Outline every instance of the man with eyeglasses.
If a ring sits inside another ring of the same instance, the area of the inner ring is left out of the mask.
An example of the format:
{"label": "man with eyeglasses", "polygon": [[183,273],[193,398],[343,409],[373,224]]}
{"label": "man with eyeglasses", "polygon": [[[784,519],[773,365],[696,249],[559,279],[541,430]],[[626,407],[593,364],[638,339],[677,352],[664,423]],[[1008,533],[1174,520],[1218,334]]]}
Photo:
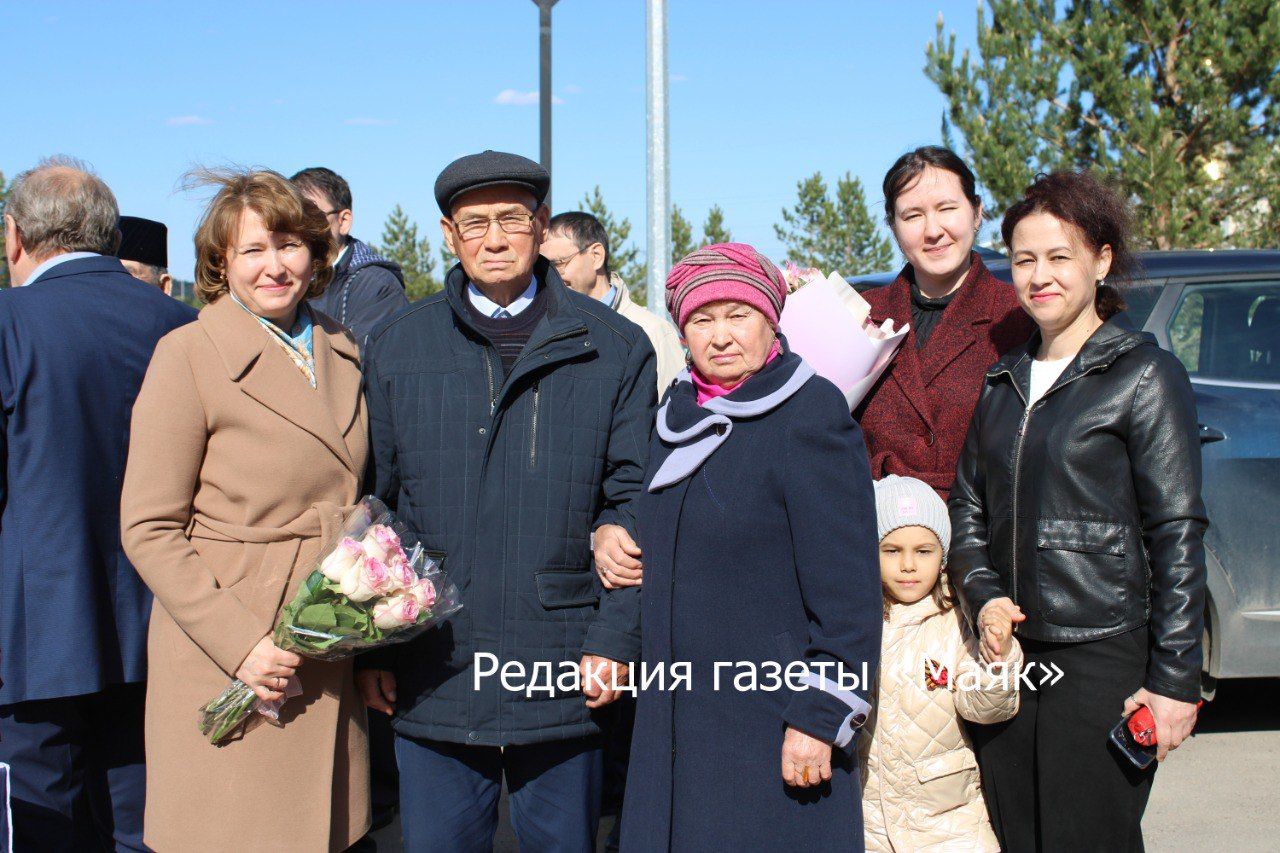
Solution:
{"label": "man with eyeglasses", "polygon": [[309,301],[310,305],[350,329],[361,347],[374,325],[409,304],[406,294],[402,270],[396,263],[378,255],[371,246],[350,234],[353,224],[352,195],[347,181],[332,170],[324,167],[309,167],[298,172],[290,179],[307,198],[317,205],[325,216],[339,253],[334,263],[334,278],[324,294]]}
{"label": "man with eyeglasses", "polygon": [[394,716],[405,850],[415,851],[492,849],[502,780],[506,776],[513,827],[523,850],[593,851],[598,828],[603,766],[598,710],[618,698],[639,651],[639,587],[603,591],[591,560],[621,560],[636,531],[632,504],[642,488],[656,384],[654,351],[641,329],[597,301],[571,291],[539,252],[550,218],[543,204],[551,178],[538,164],[514,154],[489,151],[461,158],[444,169],[434,185],[445,243],[460,260],[447,274],[444,289],[375,327],[365,347],[364,366],[376,495],[387,503],[426,549],[445,553],[444,567],[461,590],[464,608],[446,624],[403,646],[393,646],[360,658],[357,680],[368,707]]}
{"label": "man with eyeglasses", "polygon": [[566,285],[570,288],[600,301],[642,328],[656,352],[659,399],[685,365],[685,353],[675,328],[670,321],[649,311],[632,299],[627,284],[610,266],[608,235],[602,223],[592,214],[581,211],[559,213],[550,219],[548,236],[541,247],[542,254],[555,268]]}

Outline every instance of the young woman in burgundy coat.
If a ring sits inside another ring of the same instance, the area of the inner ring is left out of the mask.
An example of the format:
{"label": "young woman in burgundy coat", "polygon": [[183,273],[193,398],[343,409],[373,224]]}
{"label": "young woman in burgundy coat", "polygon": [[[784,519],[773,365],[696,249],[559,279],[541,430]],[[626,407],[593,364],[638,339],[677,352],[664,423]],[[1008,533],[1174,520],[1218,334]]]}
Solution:
{"label": "young woman in burgundy coat", "polygon": [[973,173],[952,150],[928,145],[902,155],[887,173],[883,185],[887,220],[907,263],[891,285],[865,292],[874,323],[892,318],[896,327],[908,322],[912,328],[890,367],[857,414],[866,439],[873,479],[892,474],[924,480],[946,500],[955,477],[956,465],[983,382],[985,371],[1006,352],[1027,340],[1035,326],[1020,307],[1013,287],[995,278],[972,249],[983,216]]}

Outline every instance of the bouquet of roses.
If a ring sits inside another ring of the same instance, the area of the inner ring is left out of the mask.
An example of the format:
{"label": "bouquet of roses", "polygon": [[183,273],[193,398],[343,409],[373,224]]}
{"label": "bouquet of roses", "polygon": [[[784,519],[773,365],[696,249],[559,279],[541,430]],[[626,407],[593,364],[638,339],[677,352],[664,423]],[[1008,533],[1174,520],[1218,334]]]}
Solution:
{"label": "bouquet of roses", "polygon": [[870,306],[844,279],[834,272],[825,277],[815,268],[802,269],[788,262],[785,274],[789,291],[779,324],[792,350],[804,358],[818,374],[829,380],[842,391],[851,410],[855,409],[889,364],[909,331],[907,324],[896,330],[891,319],[876,327],[869,319]]}
{"label": "bouquet of roses", "polygon": [[[438,562],[416,544],[407,554],[401,541],[404,528],[378,499],[366,496],[347,517],[336,542],[322,549],[314,567],[293,599],[284,607],[272,637],[276,646],[312,659],[333,661],[378,647],[409,640],[461,609],[459,592],[444,574]],[[284,701],[302,691],[295,676],[285,689],[285,699],[274,702],[260,701],[249,686],[236,678],[220,696],[200,708],[199,728],[213,744],[220,744],[247,722],[254,712],[276,721]]]}

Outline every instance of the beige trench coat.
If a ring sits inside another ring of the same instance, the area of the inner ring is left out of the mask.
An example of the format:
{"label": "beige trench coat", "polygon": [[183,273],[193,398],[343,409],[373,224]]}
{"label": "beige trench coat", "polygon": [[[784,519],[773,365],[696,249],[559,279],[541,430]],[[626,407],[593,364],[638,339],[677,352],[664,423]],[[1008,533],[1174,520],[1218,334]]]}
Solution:
{"label": "beige trench coat", "polygon": [[263,723],[223,748],[213,748],[197,730],[197,709],[221,692],[255,644],[272,630],[278,611],[308,574],[324,536],[339,526],[343,510],[355,503],[367,455],[367,426],[356,343],[334,321],[319,315],[313,332],[318,389],[308,382],[252,315],[224,296],[202,310],[198,320],[169,334],[159,342],[135,406],[122,501],[122,534],[125,551],[156,597],[149,628],[149,674],[146,711],[147,792],[144,839],[156,851],[341,851],[362,836],[369,825],[368,772],[365,713],[354,685],[350,662],[304,661],[298,672],[303,692],[285,703],[279,728]]}

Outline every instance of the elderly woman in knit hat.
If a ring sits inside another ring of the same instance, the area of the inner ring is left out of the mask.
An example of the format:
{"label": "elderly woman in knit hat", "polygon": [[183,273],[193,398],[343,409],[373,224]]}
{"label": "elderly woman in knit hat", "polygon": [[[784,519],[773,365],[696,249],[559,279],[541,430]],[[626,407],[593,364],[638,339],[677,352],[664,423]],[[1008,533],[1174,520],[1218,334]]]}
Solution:
{"label": "elderly woman in knit hat", "polygon": [[851,757],[880,652],[881,608],[874,499],[863,440],[840,392],[789,349],[776,328],[788,289],[777,267],[746,244],[718,244],[693,252],[673,268],[667,282],[667,305],[690,351],[690,364],[666,393],[658,413],[637,521],[643,565],[642,658],[651,683],[641,681],[623,823],[623,850],[779,849],[797,844],[812,849],[853,850],[863,847],[861,808]]}

